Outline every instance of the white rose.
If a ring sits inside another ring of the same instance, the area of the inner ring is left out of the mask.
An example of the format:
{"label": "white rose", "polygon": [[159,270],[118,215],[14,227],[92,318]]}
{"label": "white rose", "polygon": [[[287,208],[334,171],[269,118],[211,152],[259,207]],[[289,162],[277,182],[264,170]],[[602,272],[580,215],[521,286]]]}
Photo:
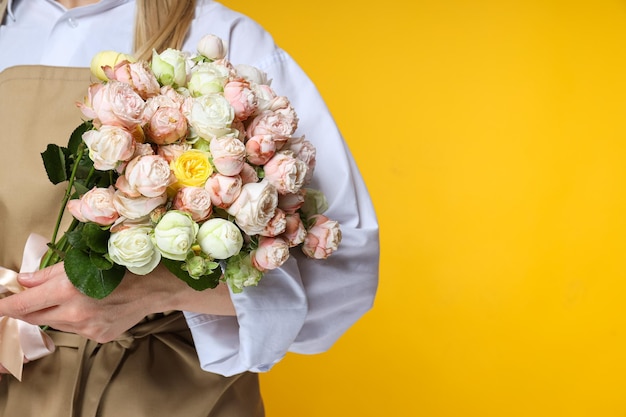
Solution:
{"label": "white rose", "polygon": [[106,125],[97,130],[90,130],[84,133],[82,138],[89,150],[89,155],[93,162],[96,169],[104,171],[116,168],[121,161],[127,161],[133,157],[135,149],[135,142],[130,132],[122,127]]}
{"label": "white rose", "polygon": [[194,98],[191,104],[188,116],[189,121],[196,134],[205,139],[209,140],[215,137],[223,136],[231,132],[230,126],[234,119],[234,109],[226,99],[221,94],[210,94]]}
{"label": "white rose", "polygon": [[202,37],[198,43],[197,47],[197,51],[202,55],[212,60],[218,60],[224,58],[226,55],[226,47],[222,39],[215,35],[209,34]]}
{"label": "white rose", "polygon": [[159,263],[161,259],[161,254],[154,246],[150,234],[152,230],[150,227],[143,226],[141,227],[132,227],[123,229],[119,232],[111,233],[108,244],[108,254],[114,262],[125,267],[131,272],[138,275],[145,275],[152,271]]}
{"label": "white rose", "polygon": [[256,235],[262,233],[269,222],[274,216],[278,202],[278,194],[275,187],[265,180],[257,183],[248,183],[243,186],[240,194],[231,206],[226,209],[229,214],[233,215],[238,226],[248,235]]}
{"label": "white rose", "polygon": [[257,84],[268,85],[270,84],[270,80],[268,80],[267,74],[258,68],[250,65],[244,64],[237,64],[235,68],[239,76],[243,77],[246,80],[251,83]]}
{"label": "white rose", "polygon": [[234,223],[220,218],[213,218],[203,223],[200,227],[197,238],[202,251],[214,259],[227,259],[239,253],[243,245],[243,238],[240,231]]}
{"label": "white rose", "polygon": [[113,202],[114,206],[121,216],[127,219],[138,219],[151,213],[151,211],[167,202],[167,194],[162,194],[161,196],[153,197],[147,197],[143,196],[135,197],[130,197],[118,190],[114,193]]}
{"label": "white rose", "polygon": [[155,245],[159,250],[163,257],[174,260],[185,260],[195,241],[199,227],[197,223],[193,221],[189,214],[175,210],[171,210],[166,213],[155,227],[153,237]]}
{"label": "white rose", "polygon": [[154,50],[151,64],[151,68],[161,85],[171,85],[175,87],[180,87],[185,86],[187,77],[186,55],[181,51],[169,48],[158,55]]}
{"label": "white rose", "polygon": [[196,97],[213,93],[219,93],[223,91],[229,76],[229,72],[227,68],[221,65],[217,65],[212,63],[201,63],[194,67],[187,86],[192,96]]}

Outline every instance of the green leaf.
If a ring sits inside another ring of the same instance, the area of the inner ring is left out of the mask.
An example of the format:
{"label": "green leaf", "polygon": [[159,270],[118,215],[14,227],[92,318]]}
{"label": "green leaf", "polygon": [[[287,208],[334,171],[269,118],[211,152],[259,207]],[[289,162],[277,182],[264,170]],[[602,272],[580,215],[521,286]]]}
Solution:
{"label": "green leaf", "polygon": [[107,257],[102,254],[91,251],[89,255],[91,262],[99,269],[106,271],[112,269],[115,264]]}
{"label": "green leaf", "polygon": [[84,226],[82,234],[83,238],[87,245],[91,250],[101,254],[104,254],[108,252],[108,240],[110,236],[110,232],[108,230],[104,230],[98,225],[94,223],[88,223]]}
{"label": "green leaf", "polygon": [[82,135],[89,130],[93,129],[93,123],[90,121],[86,121],[81,124],[77,126],[70,136],[68,144],[68,148],[72,154],[77,154],[78,148],[82,142]]}
{"label": "green leaf", "polygon": [[77,181],[74,184],[75,193],[73,194],[73,198],[78,198],[84,194],[88,191],[89,191],[89,188]]}
{"label": "green leaf", "polygon": [[82,251],[73,248],[67,252],[64,263],[65,271],[69,279],[78,290],[87,296],[98,299],[102,299],[108,295],[119,285],[123,278],[126,270],[124,267],[115,264],[110,270],[102,270],[92,263],[88,254]]}
{"label": "green leaf", "polygon": [[86,251],[88,248],[87,241],[83,238],[82,231],[83,227],[81,223],[75,230],[67,233],[66,234],[68,241],[72,247],[79,250]]}
{"label": "green leaf", "polygon": [[211,274],[201,276],[199,279],[192,278],[181,266],[183,262],[171,260],[163,257],[160,262],[171,272],[177,277],[188,284],[192,288],[199,291],[211,288],[215,288],[219,283],[220,278],[222,274],[220,268],[215,269]]}
{"label": "green leaf", "polygon": [[54,144],[49,144],[44,152],[41,153],[45,169],[49,179],[55,185],[68,180],[66,168],[66,158],[62,148]]}

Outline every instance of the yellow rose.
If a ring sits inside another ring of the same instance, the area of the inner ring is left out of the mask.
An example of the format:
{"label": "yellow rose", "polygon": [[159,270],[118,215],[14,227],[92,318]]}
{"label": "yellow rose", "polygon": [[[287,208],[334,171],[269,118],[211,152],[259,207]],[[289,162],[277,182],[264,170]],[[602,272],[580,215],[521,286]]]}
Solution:
{"label": "yellow rose", "polygon": [[134,62],[137,60],[132,56],[114,51],[102,51],[97,54],[92,58],[90,66],[92,74],[99,79],[103,81],[107,81],[108,79],[103,70],[102,67],[107,66],[114,68],[117,63],[124,61]]}
{"label": "yellow rose", "polygon": [[189,186],[203,187],[206,181],[213,173],[213,169],[209,160],[209,153],[194,149],[186,151],[173,161],[171,163],[171,168],[177,180],[178,181],[172,186],[176,189]]}

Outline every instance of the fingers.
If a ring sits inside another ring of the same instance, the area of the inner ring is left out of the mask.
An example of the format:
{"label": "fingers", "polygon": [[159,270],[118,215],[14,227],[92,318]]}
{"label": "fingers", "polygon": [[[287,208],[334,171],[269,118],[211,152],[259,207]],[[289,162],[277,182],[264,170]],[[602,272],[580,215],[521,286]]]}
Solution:
{"label": "fingers", "polygon": [[26,317],[31,313],[51,308],[59,305],[76,294],[77,290],[66,277],[62,265],[56,266],[42,270],[32,275],[33,279],[30,281],[34,285],[26,291],[0,299],[0,316],[7,316],[24,320],[31,323]]}
{"label": "fingers", "polygon": [[42,284],[58,274],[64,274],[64,265],[59,263],[52,266],[48,268],[34,272],[28,273],[20,273],[18,276],[18,282],[24,287],[31,288]]}

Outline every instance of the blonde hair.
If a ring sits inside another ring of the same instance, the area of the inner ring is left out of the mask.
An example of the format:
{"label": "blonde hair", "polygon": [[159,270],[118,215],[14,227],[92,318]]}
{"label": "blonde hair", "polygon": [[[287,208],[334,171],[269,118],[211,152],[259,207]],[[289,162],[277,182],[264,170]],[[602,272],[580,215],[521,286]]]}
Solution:
{"label": "blonde hair", "polygon": [[137,59],[147,60],[151,58],[153,49],[160,52],[168,48],[181,49],[194,15],[196,0],[136,0],[136,7],[134,49],[134,54]]}

